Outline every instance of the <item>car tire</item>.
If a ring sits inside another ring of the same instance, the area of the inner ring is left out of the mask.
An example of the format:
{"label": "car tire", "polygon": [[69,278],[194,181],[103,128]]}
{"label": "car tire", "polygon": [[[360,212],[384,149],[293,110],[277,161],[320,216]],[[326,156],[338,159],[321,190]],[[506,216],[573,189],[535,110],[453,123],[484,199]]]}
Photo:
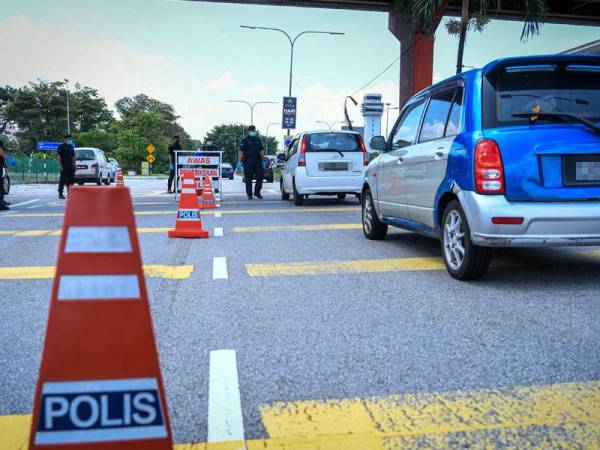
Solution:
{"label": "car tire", "polygon": [[99,186],[103,185],[102,184],[102,178],[100,174],[97,180],[96,179],[96,184]]}
{"label": "car tire", "polygon": [[281,199],[284,201],[289,201],[290,199],[290,194],[285,192],[283,184],[283,178],[282,180],[281,178],[280,183]]}
{"label": "car tire", "polygon": [[442,218],[441,229],[441,246],[443,259],[449,274],[454,278],[462,281],[466,281],[478,279],[485,275],[490,265],[493,252],[492,248],[478,246],[472,243],[470,233],[470,228],[463,209],[458,201],[454,200],[447,205]]}
{"label": "car tire", "polygon": [[370,240],[382,240],[386,237],[388,229],[388,225],[382,222],[381,221],[378,216],[374,204],[373,198],[370,190],[367,188],[362,196],[362,226],[365,237]]}
{"label": "car tire", "polygon": [[346,198],[346,194],[337,194],[337,198],[340,200],[344,200]]}
{"label": "car tire", "polygon": [[10,192],[11,185],[11,181],[9,176],[8,173],[4,173],[3,180],[2,179],[3,187],[3,191],[5,195],[8,195]]}
{"label": "car tire", "polygon": [[302,206],[304,201],[304,196],[298,193],[296,188],[295,181],[294,179],[293,181],[293,189],[294,201],[294,205],[298,206]]}

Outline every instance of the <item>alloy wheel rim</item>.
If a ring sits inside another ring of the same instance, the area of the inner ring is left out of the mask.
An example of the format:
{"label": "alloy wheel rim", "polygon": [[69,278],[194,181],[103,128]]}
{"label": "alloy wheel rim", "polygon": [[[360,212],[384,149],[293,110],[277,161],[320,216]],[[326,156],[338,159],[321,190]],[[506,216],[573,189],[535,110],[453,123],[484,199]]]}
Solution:
{"label": "alloy wheel rim", "polygon": [[372,228],[373,218],[373,207],[370,195],[366,193],[363,209],[363,225],[367,234],[371,232]]}
{"label": "alloy wheel rim", "polygon": [[444,248],[445,258],[449,266],[454,270],[458,270],[464,262],[465,252],[465,233],[463,227],[463,222],[461,216],[456,210],[452,210],[447,214],[444,226]]}

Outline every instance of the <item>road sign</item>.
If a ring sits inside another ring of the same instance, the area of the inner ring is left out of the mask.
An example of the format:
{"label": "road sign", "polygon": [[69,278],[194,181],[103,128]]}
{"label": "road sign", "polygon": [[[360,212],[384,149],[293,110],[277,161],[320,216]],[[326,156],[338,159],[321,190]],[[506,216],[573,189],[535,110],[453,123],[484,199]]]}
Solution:
{"label": "road sign", "polygon": [[[145,161],[142,161],[141,166],[141,172],[143,176],[148,176],[149,174],[149,162]],[[151,156],[150,154],[149,156]]]}
{"label": "road sign", "polygon": [[58,147],[61,144],[58,142],[38,142],[37,145],[37,150],[42,151],[56,151]]}
{"label": "road sign", "polygon": [[156,159],[151,153],[150,155],[148,155],[146,159],[149,163],[153,163]]}
{"label": "road sign", "polygon": [[151,154],[157,149],[151,144],[149,144],[146,148],[147,152]]}
{"label": "road sign", "polygon": [[283,100],[282,126],[283,129],[296,129],[297,97],[284,97]]}

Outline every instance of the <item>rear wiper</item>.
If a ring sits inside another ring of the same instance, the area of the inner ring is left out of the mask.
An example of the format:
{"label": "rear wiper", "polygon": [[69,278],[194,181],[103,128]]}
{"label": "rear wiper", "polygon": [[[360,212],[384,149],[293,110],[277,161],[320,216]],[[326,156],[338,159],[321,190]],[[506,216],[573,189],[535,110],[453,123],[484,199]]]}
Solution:
{"label": "rear wiper", "polygon": [[329,150],[334,151],[338,153],[343,157],[345,157],[344,153],[340,150],[336,149],[331,149]]}
{"label": "rear wiper", "polygon": [[528,113],[518,113],[512,114],[513,117],[522,118],[529,118],[530,122],[532,123],[536,122],[537,118],[553,118],[570,119],[580,123],[586,126],[600,136],[600,127],[595,124],[591,121],[575,114],[559,112],[530,112]]}

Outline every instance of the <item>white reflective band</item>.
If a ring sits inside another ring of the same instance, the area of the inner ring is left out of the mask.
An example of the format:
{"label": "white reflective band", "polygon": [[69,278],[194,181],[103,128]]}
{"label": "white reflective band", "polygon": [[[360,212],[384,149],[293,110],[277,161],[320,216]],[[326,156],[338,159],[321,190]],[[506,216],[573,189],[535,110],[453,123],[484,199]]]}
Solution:
{"label": "white reflective band", "polygon": [[196,182],[192,179],[184,179],[183,182],[184,187],[186,185],[194,185],[195,183]]}
{"label": "white reflective band", "polygon": [[166,428],[163,424],[158,426],[124,427],[125,428],[81,430],[53,432],[36,432],[35,445],[72,443],[83,443],[130,440],[167,438],[167,433]]}
{"label": "white reflective band", "polygon": [[120,299],[138,299],[140,296],[139,284],[137,275],[60,275],[58,291],[58,300]]}
{"label": "white reflective band", "polygon": [[115,252],[119,253],[132,251],[128,227],[124,226],[108,226],[104,227],[88,226],[72,226],[68,228],[65,249],[65,253],[72,253],[76,252],[87,253],[100,253]]}
{"label": "white reflective band", "polygon": [[196,189],[194,188],[185,188],[181,190],[182,195],[183,194],[196,194]]}
{"label": "white reflective band", "polygon": [[42,394],[75,394],[79,393],[114,392],[140,390],[156,390],[158,387],[156,378],[130,378],[126,379],[91,380],[79,381],[51,382],[44,382],[42,390]]}

